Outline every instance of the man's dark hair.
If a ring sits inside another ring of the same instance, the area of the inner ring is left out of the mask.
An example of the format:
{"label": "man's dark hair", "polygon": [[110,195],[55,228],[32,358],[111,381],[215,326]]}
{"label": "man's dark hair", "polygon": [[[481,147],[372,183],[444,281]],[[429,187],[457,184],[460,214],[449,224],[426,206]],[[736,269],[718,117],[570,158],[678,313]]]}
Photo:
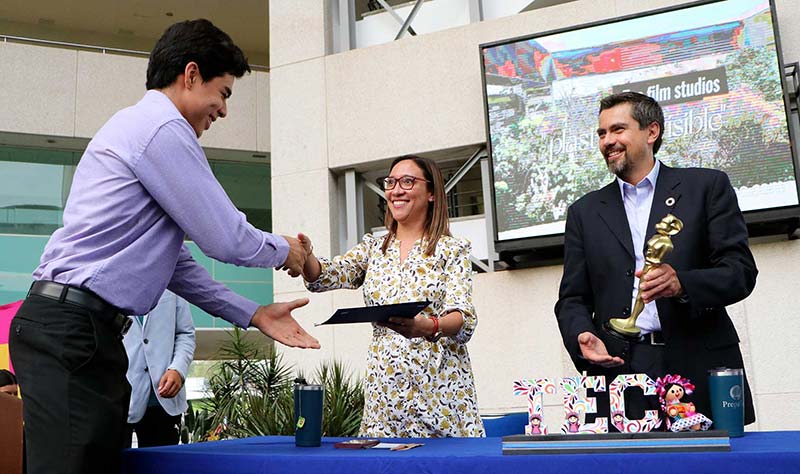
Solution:
{"label": "man's dark hair", "polygon": [[665,127],[663,111],[660,105],[653,99],[649,96],[634,92],[624,92],[604,97],[600,103],[600,112],[618,105],[625,103],[631,104],[632,113],[632,117],[639,123],[640,129],[644,129],[654,122],[658,123],[660,129],[658,137],[655,142],[653,148],[653,154],[657,153],[661,145]]}
{"label": "man's dark hair", "polygon": [[146,89],[160,89],[171,85],[184,70],[189,61],[198,64],[200,74],[204,82],[229,73],[238,79],[250,70],[246,56],[227,34],[205,19],[179,22],[169,27],[160,38],[151,52],[147,72]]}
{"label": "man's dark hair", "polygon": [[4,369],[0,369],[0,387],[8,385],[13,385],[17,384],[17,380],[13,373],[9,371]]}

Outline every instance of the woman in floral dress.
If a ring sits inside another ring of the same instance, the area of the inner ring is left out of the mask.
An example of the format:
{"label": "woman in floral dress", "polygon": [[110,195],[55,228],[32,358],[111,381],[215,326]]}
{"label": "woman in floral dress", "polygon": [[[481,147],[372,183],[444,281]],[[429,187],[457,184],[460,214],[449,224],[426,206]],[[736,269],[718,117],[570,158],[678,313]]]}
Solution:
{"label": "woman in floral dress", "polygon": [[468,241],[450,236],[444,180],[437,165],[429,159],[410,156],[394,160],[390,173],[382,182],[387,202],[386,225],[389,232],[384,238],[367,234],[360,243],[343,255],[328,259],[314,257],[310,240],[305,236],[300,236],[309,253],[303,272],[309,290],[317,292],[343,288],[362,288],[365,302],[368,306],[430,300],[430,305],[413,319],[392,318],[386,323],[373,325],[373,336],[369,347],[364,392],[366,401],[359,435],[370,437],[471,437],[486,436],[479,416],[472,370],[466,345],[474,332],[477,322],[472,300],[470,245]]}

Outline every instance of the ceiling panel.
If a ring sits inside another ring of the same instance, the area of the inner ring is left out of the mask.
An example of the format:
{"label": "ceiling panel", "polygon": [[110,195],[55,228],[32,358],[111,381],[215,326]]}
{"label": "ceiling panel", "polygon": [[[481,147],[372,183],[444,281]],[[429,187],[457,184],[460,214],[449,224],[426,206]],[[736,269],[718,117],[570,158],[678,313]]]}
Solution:
{"label": "ceiling panel", "polygon": [[149,51],[166,28],[177,21],[199,18],[207,18],[229,34],[248,56],[252,64],[268,66],[269,39],[268,30],[268,0],[238,0],[234,1],[210,0],[68,0],[58,1],[2,0],[0,4],[0,34],[127,49]]}

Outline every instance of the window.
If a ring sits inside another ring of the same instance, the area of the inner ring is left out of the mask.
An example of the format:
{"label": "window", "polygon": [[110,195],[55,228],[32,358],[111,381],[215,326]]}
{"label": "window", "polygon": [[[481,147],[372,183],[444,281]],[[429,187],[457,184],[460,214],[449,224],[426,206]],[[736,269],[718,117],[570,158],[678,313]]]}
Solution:
{"label": "window", "polygon": [[[63,225],[63,210],[71,185],[74,173],[82,152],[28,148],[0,147],[0,226],[0,234],[37,235],[49,235]],[[264,163],[244,163],[220,161],[210,161],[211,169],[235,205],[246,215],[249,222],[258,228],[267,231],[271,230],[271,209],[270,166]]]}
{"label": "window", "polygon": [[269,165],[260,163],[242,163],[218,161],[212,161],[211,166],[214,174],[238,209],[245,214],[249,223],[262,230],[270,231],[272,227],[271,222],[271,171]]}
{"label": "window", "polygon": [[55,150],[0,147],[0,221],[0,233],[10,234],[49,235],[62,225],[63,208],[70,189],[73,174],[80,155],[78,153]]}

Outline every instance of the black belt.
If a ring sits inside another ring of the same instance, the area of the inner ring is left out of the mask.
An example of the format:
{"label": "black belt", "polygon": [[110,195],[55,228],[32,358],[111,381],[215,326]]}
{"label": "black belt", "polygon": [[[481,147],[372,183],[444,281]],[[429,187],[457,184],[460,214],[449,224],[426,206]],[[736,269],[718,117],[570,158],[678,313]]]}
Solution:
{"label": "black belt", "polygon": [[638,342],[638,343],[642,344],[646,344],[656,346],[664,346],[665,342],[662,331],[654,331],[654,332],[643,334]]}
{"label": "black belt", "polygon": [[36,295],[81,307],[90,310],[110,324],[119,335],[124,336],[127,332],[132,322],[131,319],[120,313],[118,309],[90,291],[71,286],[49,281],[35,281],[31,286],[28,295]]}

